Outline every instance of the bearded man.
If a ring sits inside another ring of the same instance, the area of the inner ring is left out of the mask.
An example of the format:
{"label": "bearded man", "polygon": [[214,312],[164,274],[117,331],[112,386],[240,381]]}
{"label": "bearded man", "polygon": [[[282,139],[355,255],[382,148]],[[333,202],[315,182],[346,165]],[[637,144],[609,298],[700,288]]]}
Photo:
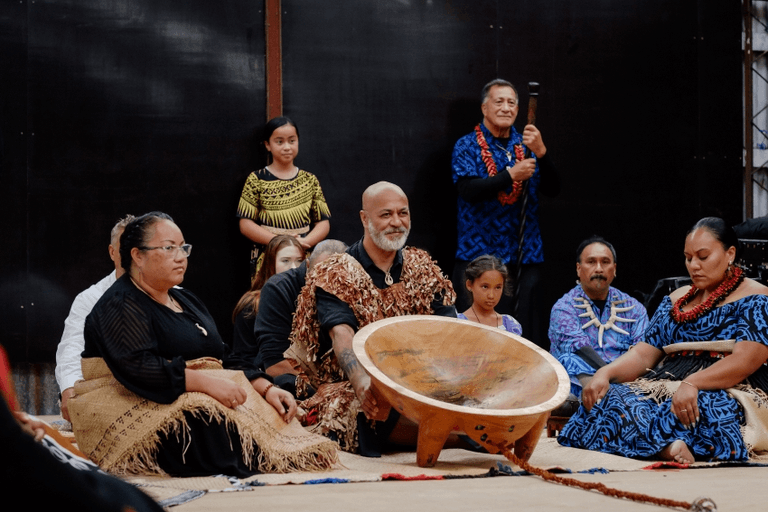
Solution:
{"label": "bearded man", "polygon": [[616,253],[614,247],[603,238],[595,236],[582,241],[576,252],[578,284],[555,303],[551,311],[549,331],[551,346],[550,351],[566,369],[571,379],[571,393],[578,399],[583,387],[599,368],[613,361],[642,339],[649,322],[646,310],[641,303],[627,294],[611,286],[616,274]]}
{"label": "bearded man", "polygon": [[312,425],[313,431],[336,439],[344,450],[377,457],[388,441],[411,438],[414,429],[373,388],[369,377],[353,353],[352,343],[355,332],[360,328],[379,319],[408,314],[432,314],[455,317],[455,295],[450,281],[425,251],[409,247],[403,248],[409,233],[411,220],[408,199],[400,187],[388,182],[378,182],[364,191],[360,216],[364,231],[364,237],[349,248],[345,254],[333,256],[313,269],[299,297],[291,338],[291,346],[285,354],[299,372],[297,386],[310,385],[318,391],[312,398],[302,403],[303,409],[317,412],[317,422]]}

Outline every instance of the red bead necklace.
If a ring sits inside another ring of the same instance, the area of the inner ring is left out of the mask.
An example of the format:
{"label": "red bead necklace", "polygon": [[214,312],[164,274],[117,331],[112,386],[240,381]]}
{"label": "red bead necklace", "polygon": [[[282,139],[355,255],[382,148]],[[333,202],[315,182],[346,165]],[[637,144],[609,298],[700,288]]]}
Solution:
{"label": "red bead necklace", "polygon": [[719,304],[734,290],[740,285],[744,278],[744,274],[742,269],[738,267],[734,267],[732,271],[715,290],[710,295],[707,300],[688,311],[683,312],[682,308],[691,301],[700,290],[694,286],[683,296],[677,300],[670,311],[670,314],[673,320],[678,323],[685,323],[692,322],[713,309]]}
{"label": "red bead necklace", "polygon": [[[479,123],[475,128],[477,141],[481,149],[481,157],[486,167],[489,178],[497,175],[497,167],[494,161],[488,144],[483,134]],[[515,203],[519,197],[522,191],[522,181],[517,180],[513,180],[512,191],[508,194],[502,191],[499,192],[497,197],[500,203],[504,205],[511,205]],[[517,144],[513,146],[515,151],[516,163],[524,159],[524,152],[522,144]]]}

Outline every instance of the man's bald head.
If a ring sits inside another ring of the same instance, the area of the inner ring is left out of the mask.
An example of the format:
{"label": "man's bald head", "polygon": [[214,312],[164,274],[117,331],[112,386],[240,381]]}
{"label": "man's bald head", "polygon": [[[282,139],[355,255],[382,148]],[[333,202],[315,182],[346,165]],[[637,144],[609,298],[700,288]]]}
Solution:
{"label": "man's bald head", "polygon": [[399,186],[393,183],[385,181],[380,181],[368,187],[364,192],[362,196],[362,209],[367,211],[371,209],[373,203],[381,196],[385,194],[395,194],[399,195],[403,198],[405,198],[406,204],[408,200],[407,196]]}

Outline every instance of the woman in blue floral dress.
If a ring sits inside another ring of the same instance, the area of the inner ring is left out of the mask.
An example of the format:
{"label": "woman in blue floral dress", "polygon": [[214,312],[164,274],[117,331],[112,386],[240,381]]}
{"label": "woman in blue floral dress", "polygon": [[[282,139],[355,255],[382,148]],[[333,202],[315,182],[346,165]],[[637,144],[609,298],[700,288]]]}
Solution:
{"label": "woman in blue floral dress", "polygon": [[692,286],[681,288],[665,298],[652,319],[643,341],[612,363],[598,370],[582,393],[582,406],[566,425],[558,438],[559,444],[639,458],[657,458],[685,463],[701,460],[747,460],[751,453],[768,450],[768,365],[768,287],[744,277],[742,270],[734,265],[738,242],[735,235],[722,219],[709,217],[699,221],[686,236],[684,255]]}

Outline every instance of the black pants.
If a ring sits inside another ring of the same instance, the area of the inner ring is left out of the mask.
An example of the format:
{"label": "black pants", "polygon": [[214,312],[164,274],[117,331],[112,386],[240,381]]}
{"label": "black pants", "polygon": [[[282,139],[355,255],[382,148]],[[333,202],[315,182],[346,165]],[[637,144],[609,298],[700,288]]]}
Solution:
{"label": "black pants", "polygon": [[208,421],[195,416],[186,410],[184,414],[189,428],[188,434],[160,434],[160,448],[157,455],[158,465],[171,476],[184,477],[222,474],[243,478],[259,473],[259,470],[249,468],[243,461],[243,450],[238,432],[233,426],[228,427],[223,423]]}

